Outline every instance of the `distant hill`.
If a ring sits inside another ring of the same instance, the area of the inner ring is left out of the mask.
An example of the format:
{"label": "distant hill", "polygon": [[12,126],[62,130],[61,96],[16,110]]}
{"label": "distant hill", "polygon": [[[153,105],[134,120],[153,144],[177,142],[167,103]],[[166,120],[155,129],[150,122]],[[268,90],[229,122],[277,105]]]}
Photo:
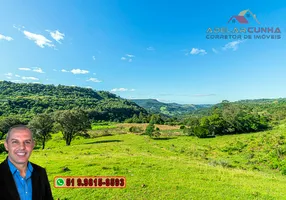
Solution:
{"label": "distant hill", "polygon": [[16,83],[5,81],[0,81],[0,117],[15,116],[19,116],[28,120],[32,118],[35,114],[46,112],[50,113],[59,110],[82,109],[88,111],[92,119],[99,120],[103,120],[122,121],[133,116],[135,114],[139,115],[140,112],[147,114],[146,110],[133,102],[117,97],[116,95],[106,91],[96,91],[92,89],[72,86],[35,84],[31,83]]}
{"label": "distant hill", "polygon": [[129,100],[134,102],[148,111],[148,112],[153,113],[160,113],[165,115],[172,116],[178,115],[187,114],[196,110],[204,108],[208,108],[212,106],[211,104],[203,104],[199,105],[189,104],[166,103],[161,102],[155,99],[131,99]]}

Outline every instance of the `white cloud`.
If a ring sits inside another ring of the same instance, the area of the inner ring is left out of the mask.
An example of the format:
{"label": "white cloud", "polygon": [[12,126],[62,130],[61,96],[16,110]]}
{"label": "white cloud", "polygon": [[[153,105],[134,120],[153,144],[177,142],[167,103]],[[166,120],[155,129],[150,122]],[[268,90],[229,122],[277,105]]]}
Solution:
{"label": "white cloud", "polygon": [[132,62],[134,60],[132,58],[136,57],[135,56],[130,54],[126,54],[126,56],[121,57],[121,60],[125,60],[129,62]]}
{"label": "white cloud", "polygon": [[21,30],[25,28],[26,27],[19,25],[17,26],[15,25],[12,26],[19,31],[23,31]]}
{"label": "white cloud", "polygon": [[203,49],[192,48],[191,52],[190,53],[190,54],[195,55],[199,54],[197,55],[204,55],[208,53]]}
{"label": "white cloud", "polygon": [[24,81],[21,80],[11,80],[11,82],[19,83]]}
{"label": "white cloud", "polygon": [[242,40],[238,40],[236,41],[230,42],[226,44],[223,48],[223,50],[233,49],[231,50],[236,51],[238,49],[238,45],[243,42]]}
{"label": "white cloud", "polygon": [[38,78],[34,77],[22,77],[22,79],[27,80],[40,80]]}
{"label": "white cloud", "polygon": [[130,54],[126,54],[126,56],[132,58],[136,56]]}
{"label": "white cloud", "polygon": [[16,74],[15,77],[19,77],[21,76]]}
{"label": "white cloud", "polygon": [[59,40],[64,40],[65,34],[58,31],[58,30],[53,31],[45,30],[48,31],[50,33],[51,37],[59,43],[61,44],[61,41]]}
{"label": "white cloud", "polygon": [[40,69],[42,68],[36,67],[34,68],[33,69],[33,70],[30,68],[18,68],[19,70],[24,71],[32,71],[39,73],[46,73],[42,71],[44,70]]}
{"label": "white cloud", "polygon": [[91,89],[93,88],[90,86],[86,86],[86,88]]}
{"label": "white cloud", "polygon": [[155,49],[151,46],[146,49],[149,51],[154,51]]}
{"label": "white cloud", "polygon": [[92,56],[92,59],[95,60],[96,60],[95,56]]}
{"label": "white cloud", "polygon": [[72,68],[71,73],[76,74],[86,74],[90,72],[86,70],[77,69],[73,69]]}
{"label": "white cloud", "polygon": [[96,75],[96,73],[93,73],[93,75]]}
{"label": "white cloud", "polygon": [[0,40],[12,41],[13,39],[13,38],[9,36],[5,36],[1,34],[0,35]]}
{"label": "white cloud", "polygon": [[94,83],[103,82],[101,81],[96,78],[90,78],[86,81],[96,82]]}
{"label": "white cloud", "polygon": [[13,76],[13,74],[11,73],[7,73],[4,75],[9,76]]}
{"label": "white cloud", "polygon": [[40,73],[44,73],[41,68],[36,68],[32,70],[35,72]]}
{"label": "white cloud", "polygon": [[53,71],[57,72],[56,68],[55,70],[54,68]]}
{"label": "white cloud", "polygon": [[19,70],[26,71],[30,71],[32,69],[28,68],[18,68]]}
{"label": "white cloud", "polygon": [[115,88],[110,91],[112,92],[116,92],[120,91],[121,92],[128,91],[128,89],[124,88]]}
{"label": "white cloud", "polygon": [[217,54],[218,53],[220,53],[214,48],[212,48],[212,51]]}
{"label": "white cloud", "polygon": [[51,47],[55,47],[53,43],[44,36],[39,34],[32,33],[27,31],[23,31],[24,35],[30,40],[34,41],[39,47],[44,48],[46,46]]}
{"label": "white cloud", "polygon": [[115,88],[110,91],[112,92],[122,92],[131,91],[132,92],[136,90],[134,89],[120,88]]}
{"label": "white cloud", "polygon": [[64,69],[62,69],[61,72],[68,73],[66,72],[70,72]]}

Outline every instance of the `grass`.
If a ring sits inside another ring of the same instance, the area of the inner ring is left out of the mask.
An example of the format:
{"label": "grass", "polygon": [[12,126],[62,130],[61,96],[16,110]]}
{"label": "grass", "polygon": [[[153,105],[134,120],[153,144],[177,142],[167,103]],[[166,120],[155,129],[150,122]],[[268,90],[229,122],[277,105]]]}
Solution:
{"label": "grass", "polygon": [[[147,136],[132,134],[117,126],[117,128],[108,129],[110,135],[86,139],[79,137],[71,142],[71,146],[66,146],[60,134],[53,135],[53,139],[47,142],[46,149],[35,149],[30,160],[48,169],[47,170],[53,193],[55,199],[131,199],[230,199],[285,199],[286,193],[285,187],[286,179],[280,169],[284,156],[285,126],[270,131],[251,134],[224,136],[206,139],[184,136],[163,136],[157,139],[152,139]],[[53,180],[54,176],[126,176],[127,187],[120,189],[95,188],[91,189],[87,188],[53,188]],[[275,168],[271,167],[271,162],[277,158],[279,167]],[[1,154],[0,159],[4,160],[7,155]],[[103,131],[93,129],[92,134]],[[115,134],[119,131],[127,134]],[[169,134],[170,130],[164,130]],[[180,130],[171,130],[176,132]]]}
{"label": "grass", "polygon": [[[132,126],[135,126],[140,127],[145,130],[148,125],[148,123],[120,123],[122,124],[117,124],[117,127],[123,127],[128,129]],[[180,126],[176,125],[177,126],[163,125],[156,124],[155,127],[157,127],[161,130],[178,130]]]}
{"label": "grass", "polygon": [[107,122],[104,122],[100,123],[93,123],[92,126],[92,130],[97,130],[108,129],[112,129],[116,128],[116,124],[114,123],[111,124]]}

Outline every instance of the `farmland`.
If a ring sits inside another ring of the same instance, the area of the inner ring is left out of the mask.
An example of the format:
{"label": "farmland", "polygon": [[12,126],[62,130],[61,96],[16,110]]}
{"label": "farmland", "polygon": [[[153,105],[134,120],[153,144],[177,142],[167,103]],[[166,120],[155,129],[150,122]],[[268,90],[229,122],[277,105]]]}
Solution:
{"label": "farmland", "polygon": [[[276,156],[284,157],[284,139],[286,135],[285,127],[282,125],[270,131],[247,134],[220,136],[214,138],[200,139],[196,137],[184,136],[180,130],[170,126],[161,126],[161,137],[153,139],[147,136],[128,132],[128,125],[111,123],[110,125],[93,125],[93,130],[89,130],[90,138],[85,138],[78,136],[73,140],[70,146],[66,146],[61,133],[53,134],[51,140],[47,142],[45,149],[35,148],[30,160],[48,169],[47,170],[53,193],[55,199],[175,199],[282,199],[286,196],[285,187],[286,180],[282,170],[272,168],[271,162]],[[127,188],[96,188],[92,189],[86,188],[54,188],[52,179],[56,176],[126,176]],[[1,154],[2,161],[7,155]],[[176,132],[172,136],[170,132]],[[281,152],[277,155],[277,151]]]}

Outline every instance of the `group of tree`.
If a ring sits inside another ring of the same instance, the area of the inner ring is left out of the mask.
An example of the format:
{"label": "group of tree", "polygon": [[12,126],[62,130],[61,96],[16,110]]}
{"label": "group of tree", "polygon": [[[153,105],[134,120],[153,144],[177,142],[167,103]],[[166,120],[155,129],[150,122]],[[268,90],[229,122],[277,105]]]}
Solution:
{"label": "group of tree", "polygon": [[135,103],[119,97],[107,91],[96,91],[92,89],[72,86],[66,86],[60,85],[56,86],[52,85],[37,84],[31,83],[14,83],[6,81],[0,81],[0,117],[9,117],[13,116],[19,118],[23,121],[28,122],[35,116],[42,113],[52,113],[61,110],[81,109],[87,111],[90,119],[97,120],[114,121],[121,122],[135,115],[139,115],[139,113],[147,114],[147,111],[136,104]]}
{"label": "group of tree", "polygon": [[[61,132],[66,143],[66,145],[70,145],[73,138],[77,135],[82,133],[86,133],[87,130],[91,128],[91,121],[88,117],[88,113],[83,110],[68,110],[64,111],[58,111],[54,113],[44,113],[36,115],[27,125],[32,131],[34,135],[34,139],[35,139],[37,143],[41,144],[43,150],[45,148],[45,144],[51,137],[51,133],[61,131]],[[1,138],[8,132],[9,128],[15,125],[20,124],[24,124],[20,120],[13,118],[6,118],[0,121],[0,128]]]}
{"label": "group of tree", "polygon": [[151,113],[147,114],[140,112],[138,116],[138,114],[135,114],[130,118],[127,119],[123,122],[128,123],[149,123],[151,120],[152,119],[154,123],[155,124],[174,125],[178,125],[180,122],[178,118],[174,116],[172,117],[161,114],[156,113],[158,114]]}
{"label": "group of tree", "polygon": [[145,131],[144,135],[148,135],[150,137],[156,137],[156,138],[160,136],[161,135],[160,130],[158,127],[155,127],[155,124],[157,124],[156,121],[157,119],[156,115],[152,115],[152,116],[148,125],[145,130]]}
{"label": "group of tree", "polygon": [[269,121],[269,117],[263,113],[259,113],[253,110],[253,107],[249,106],[232,104],[228,102],[224,102],[218,106],[213,107],[211,115],[205,116],[199,118],[194,116],[189,118],[185,121],[185,125],[190,128],[186,128],[186,130],[189,135],[193,135],[197,136],[201,138],[213,136],[218,135],[235,134],[262,131],[268,129],[270,126]]}
{"label": "group of tree", "polygon": [[125,120],[126,123],[148,123],[152,120],[155,124],[164,124],[165,122],[168,118],[163,116],[160,114],[147,114],[140,112],[139,115],[135,114],[130,118]]}
{"label": "group of tree", "polygon": [[2,118],[4,119],[0,120],[0,138],[1,140],[3,136],[9,131],[10,127],[14,126],[12,125],[23,124],[23,122],[17,118],[12,117],[8,117],[6,118]]}
{"label": "group of tree", "polygon": [[45,143],[50,137],[50,133],[55,131],[55,127],[62,132],[67,145],[70,145],[72,138],[77,134],[87,130],[90,126],[90,121],[110,121],[134,123],[150,123],[145,131],[146,134],[155,137],[159,131],[156,132],[155,124],[164,124],[175,125],[180,123],[188,128],[185,129],[189,135],[195,135],[200,137],[261,131],[270,127],[269,122],[286,119],[286,99],[275,99],[245,100],[231,103],[227,101],[217,104],[212,107],[207,106],[191,111],[190,116],[180,122],[182,116],[176,116],[170,117],[163,114],[153,114],[149,113],[143,108],[134,103],[116,96],[117,95],[104,91],[97,91],[86,88],[57,85],[59,86],[38,84],[22,84],[5,81],[0,81],[0,139],[6,133],[13,124],[27,124],[34,130],[37,141],[41,143],[44,149]]}

